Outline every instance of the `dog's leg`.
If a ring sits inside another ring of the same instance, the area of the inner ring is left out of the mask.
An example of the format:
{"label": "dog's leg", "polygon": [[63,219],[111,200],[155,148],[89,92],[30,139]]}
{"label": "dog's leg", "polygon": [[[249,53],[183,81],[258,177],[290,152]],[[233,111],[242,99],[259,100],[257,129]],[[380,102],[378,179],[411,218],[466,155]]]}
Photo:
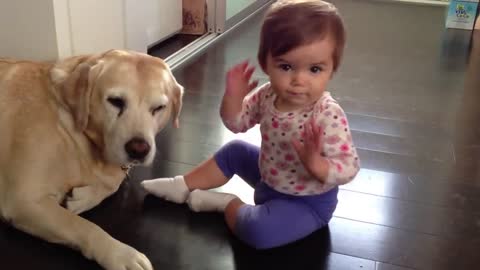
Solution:
{"label": "dog's leg", "polygon": [[66,208],[76,214],[79,214],[83,212],[87,211],[96,206],[104,199],[112,194],[118,190],[118,185],[114,187],[109,187],[101,185],[88,185],[90,186],[77,187],[73,188],[70,195],[65,198],[65,202]]}
{"label": "dog's leg", "polygon": [[[23,199],[17,199],[13,201],[9,201],[7,205],[2,206],[3,213],[6,219],[10,221],[14,227],[52,243],[62,244],[81,251],[85,257],[96,260],[103,268],[110,270],[126,269],[135,270],[153,270],[151,264],[144,254],[137,251],[131,247],[113,238],[99,227],[85,219],[72,213],[58,204],[54,198],[46,197],[42,199],[34,201]],[[24,197],[16,196],[14,198],[25,198],[25,195],[20,195]]]}

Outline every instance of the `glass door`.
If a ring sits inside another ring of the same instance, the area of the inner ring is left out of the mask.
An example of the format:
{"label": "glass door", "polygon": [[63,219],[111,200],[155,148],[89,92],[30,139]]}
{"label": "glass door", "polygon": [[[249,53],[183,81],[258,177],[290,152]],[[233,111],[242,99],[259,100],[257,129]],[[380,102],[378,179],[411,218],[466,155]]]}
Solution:
{"label": "glass door", "polygon": [[166,58],[166,62],[174,69],[200,53],[216,40],[221,37],[222,34],[249,17],[250,16],[259,12],[277,0],[199,0],[205,7],[205,12],[206,16],[205,20],[206,30],[205,34]]}
{"label": "glass door", "polygon": [[236,15],[246,8],[252,4],[256,2],[256,0],[226,0],[226,18],[227,20],[231,18],[235,15]]}
{"label": "glass door", "polygon": [[216,0],[216,32],[221,33],[226,31],[230,29],[251,15],[260,10],[264,7],[276,1],[274,0]]}

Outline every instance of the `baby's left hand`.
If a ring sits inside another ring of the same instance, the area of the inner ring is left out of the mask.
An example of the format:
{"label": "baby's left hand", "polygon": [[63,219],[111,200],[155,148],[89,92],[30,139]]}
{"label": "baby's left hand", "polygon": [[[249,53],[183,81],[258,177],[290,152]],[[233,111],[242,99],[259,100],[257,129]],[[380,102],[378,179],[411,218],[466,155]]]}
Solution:
{"label": "baby's left hand", "polygon": [[314,124],[313,119],[305,124],[305,137],[303,138],[304,142],[302,143],[295,139],[292,142],[293,145],[297,153],[305,168],[309,171],[311,175],[318,179],[321,183],[325,182],[328,176],[329,164],[326,158],[322,156],[323,149],[322,136],[322,132],[320,128]]}

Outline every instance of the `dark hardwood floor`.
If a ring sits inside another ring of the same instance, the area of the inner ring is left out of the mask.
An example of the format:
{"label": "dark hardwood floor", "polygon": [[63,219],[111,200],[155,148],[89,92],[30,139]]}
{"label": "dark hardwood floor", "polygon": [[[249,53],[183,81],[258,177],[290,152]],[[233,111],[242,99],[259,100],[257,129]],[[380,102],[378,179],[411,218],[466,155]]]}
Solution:
{"label": "dark hardwood floor", "polygon": [[[220,214],[190,212],[186,205],[175,205],[145,194],[138,184],[142,179],[183,174],[211,155],[223,144],[237,138],[260,144],[259,131],[255,128],[244,134],[232,134],[221,123],[218,111],[223,92],[225,71],[232,65],[246,58],[255,63],[261,15],[253,18],[221,39],[204,53],[173,72],[176,78],[186,89],[180,129],[166,128],[157,138],[158,154],[152,167],[135,169],[119,191],[94,209],[82,215],[100,226],[113,236],[145,253],[157,269],[186,269],[225,270],[260,269],[391,270],[424,269],[446,270],[455,269],[478,270],[480,262],[480,150],[480,32],[444,29],[445,8],[363,0],[333,0],[343,14],[348,30],[348,41],[343,64],[330,86],[330,91],[347,112],[363,167],[353,182],[341,187],[338,207],[329,226],[294,244],[266,251],[254,251],[236,240],[229,232]],[[43,242],[0,223],[0,269],[99,269],[97,265],[70,249]],[[235,193],[248,202],[252,201],[253,190],[237,177],[219,190]],[[254,76],[264,82],[268,79],[258,69]]]}

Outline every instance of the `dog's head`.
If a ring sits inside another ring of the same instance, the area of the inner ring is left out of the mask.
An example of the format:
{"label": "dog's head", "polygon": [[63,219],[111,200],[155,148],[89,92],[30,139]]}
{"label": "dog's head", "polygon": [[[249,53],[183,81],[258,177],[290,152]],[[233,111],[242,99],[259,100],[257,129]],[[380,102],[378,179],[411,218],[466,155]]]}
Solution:
{"label": "dog's head", "polygon": [[167,123],[171,116],[173,117],[173,126],[178,127],[179,116],[182,106],[183,87],[177,83],[168,66],[160,59],[144,54],[117,50],[113,50],[100,55],[72,57],[58,62],[51,70],[51,79],[61,98],[72,114],[78,129],[86,134],[93,143],[100,149],[104,159],[109,162],[120,165],[125,165],[133,163],[147,165],[151,164],[156,151],[155,136]]}

